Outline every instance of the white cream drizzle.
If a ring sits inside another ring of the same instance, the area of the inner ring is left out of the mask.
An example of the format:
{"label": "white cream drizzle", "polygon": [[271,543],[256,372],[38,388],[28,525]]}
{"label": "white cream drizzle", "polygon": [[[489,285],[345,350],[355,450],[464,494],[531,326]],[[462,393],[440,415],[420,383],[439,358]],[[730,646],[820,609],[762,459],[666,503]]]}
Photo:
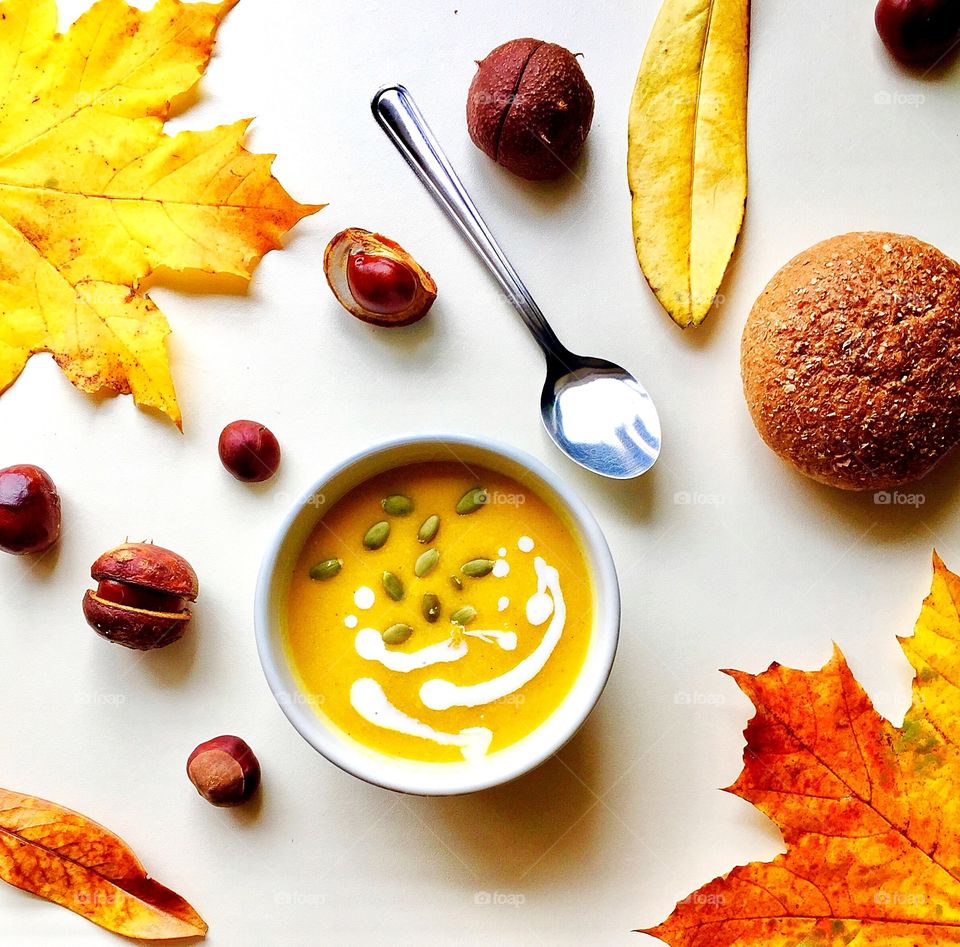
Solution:
{"label": "white cream drizzle", "polygon": [[409,735],[431,740],[437,744],[459,747],[466,761],[479,760],[487,754],[493,735],[490,729],[482,727],[468,727],[454,734],[438,731],[428,725],[404,713],[391,703],[379,683],[372,678],[360,678],[352,684],[350,695],[351,704],[361,717],[378,727]]}
{"label": "white cream drizzle", "polygon": [[[459,641],[453,636],[413,652],[394,651],[384,643],[381,633],[371,628],[364,628],[359,631],[355,639],[355,648],[359,656],[367,660],[377,661],[390,670],[400,673],[408,673],[441,663],[450,663],[465,657],[468,652],[468,643],[461,637]],[[490,644],[496,643],[502,650],[511,651],[517,648],[517,634],[510,631],[488,630],[463,631],[462,635],[476,638]]]}
{"label": "white cream drizzle", "polygon": [[514,692],[529,683],[543,668],[559,642],[565,624],[566,610],[557,570],[547,564],[541,557],[537,556],[534,564],[538,579],[538,595],[545,595],[548,590],[553,596],[553,617],[540,643],[534,651],[509,671],[497,677],[471,685],[457,685],[442,679],[431,679],[422,685],[419,694],[422,703],[432,710],[446,710],[453,706],[473,707],[493,702]]}
{"label": "white cream drizzle", "polygon": [[497,607],[499,612],[503,612],[509,607],[510,603],[510,599],[506,596],[502,596],[498,601],[498,605]]}
{"label": "white cream drizzle", "polygon": [[[446,710],[453,706],[474,707],[496,701],[520,689],[540,673],[558,644],[565,626],[566,610],[558,572],[537,555],[534,562],[538,588],[525,605],[528,621],[535,626],[542,625],[552,614],[552,619],[537,648],[509,671],[497,677],[471,685],[460,686],[443,679],[432,679],[424,683],[419,692],[421,703],[433,710]],[[468,727],[456,733],[441,732],[405,713],[391,703],[379,683],[371,678],[360,678],[352,684],[350,695],[351,704],[359,715],[377,727],[434,741],[439,744],[459,747],[466,761],[480,759],[487,754],[494,733],[486,727]],[[391,649],[384,643],[380,632],[372,628],[362,628],[355,637],[356,652],[364,659],[378,662],[391,671],[406,673],[438,664],[458,661],[468,653],[468,638],[474,638],[508,651],[516,650],[518,639],[516,632],[496,630],[460,630],[447,639],[412,652]],[[354,597],[357,608],[371,608],[375,598],[372,588],[360,587]],[[533,540],[522,536],[517,545],[526,552],[533,549]],[[348,627],[355,627],[359,620],[351,614],[344,619]],[[497,604],[501,612],[510,605],[505,595]],[[496,565],[506,567],[502,575],[510,570],[502,558]]]}
{"label": "white cream drizzle", "polygon": [[357,616],[351,614],[344,617],[344,624],[347,628],[352,629],[357,627],[359,620]]}
{"label": "white cream drizzle", "polygon": [[501,559],[502,558],[506,557],[507,553],[507,549],[505,547],[501,547],[498,551],[498,555]]}
{"label": "white cream drizzle", "polygon": [[531,552],[534,548],[534,542],[529,536],[523,536],[519,538],[517,545],[519,550],[525,553]]}
{"label": "white cream drizzle", "polygon": [[518,640],[516,633],[509,631],[487,630],[475,630],[471,631],[463,631],[464,635],[476,638],[490,644],[495,643],[503,650],[508,651],[512,651],[516,649]]}
{"label": "white cream drizzle", "polygon": [[510,567],[508,563],[505,559],[498,559],[495,563],[492,572],[493,576],[500,578],[504,577],[510,573]]}
{"label": "white cream drizzle", "polygon": [[355,640],[355,649],[362,658],[379,662],[390,670],[401,673],[407,673],[436,664],[457,661],[466,655],[468,651],[467,643],[463,640],[455,641],[452,637],[412,652],[392,650],[385,644],[379,631],[371,628],[363,628],[357,634]]}
{"label": "white cream drizzle", "polygon": [[528,622],[533,626],[538,627],[547,621],[553,611],[553,603],[549,595],[545,593],[539,592],[530,597],[527,602],[525,609]]}
{"label": "white cream drizzle", "polygon": [[363,610],[369,610],[375,602],[375,592],[369,587],[365,586],[361,586],[354,592],[354,602],[357,608]]}

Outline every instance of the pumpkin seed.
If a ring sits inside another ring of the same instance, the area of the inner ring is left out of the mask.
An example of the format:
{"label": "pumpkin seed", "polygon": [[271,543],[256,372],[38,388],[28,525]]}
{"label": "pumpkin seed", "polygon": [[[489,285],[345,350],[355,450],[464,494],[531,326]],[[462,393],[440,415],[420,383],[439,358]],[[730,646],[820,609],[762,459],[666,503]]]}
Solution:
{"label": "pumpkin seed", "polygon": [[404,587],[402,582],[398,576],[389,571],[384,571],[382,578],[382,584],[385,591],[392,600],[398,602],[404,599]]}
{"label": "pumpkin seed", "polygon": [[423,578],[430,574],[437,565],[439,561],[439,551],[435,548],[431,548],[422,553],[415,562],[415,575],[419,578]]}
{"label": "pumpkin seed", "polygon": [[363,546],[369,550],[376,550],[382,548],[386,543],[390,533],[390,524],[386,521],[381,521],[371,526],[363,538]]}
{"label": "pumpkin seed", "polygon": [[401,517],[409,515],[414,510],[414,503],[409,497],[399,494],[388,496],[382,500],[381,504],[382,508],[388,515]]}
{"label": "pumpkin seed", "polygon": [[411,626],[401,623],[397,623],[386,629],[382,634],[382,638],[385,644],[390,645],[399,645],[407,641],[412,634],[413,630]]}
{"label": "pumpkin seed", "polygon": [[310,570],[309,575],[311,579],[318,580],[327,580],[337,575],[341,570],[343,564],[343,560],[336,558],[331,558],[322,561],[314,565]]}
{"label": "pumpkin seed", "polygon": [[440,527],[440,517],[434,513],[426,519],[420,527],[418,534],[418,542],[425,544],[432,542],[436,537]]}
{"label": "pumpkin seed", "polygon": [[472,605],[466,605],[458,609],[450,616],[453,623],[464,626],[473,621],[477,616],[477,611]]}
{"label": "pumpkin seed", "polygon": [[495,562],[489,559],[480,558],[469,561],[463,564],[460,571],[467,576],[474,578],[480,578],[489,575],[493,570]]}
{"label": "pumpkin seed", "polygon": [[456,506],[456,511],[458,515],[469,515],[479,510],[486,504],[488,497],[486,490],[480,487],[475,487],[465,493],[458,502]]}
{"label": "pumpkin seed", "polygon": [[441,611],[441,605],[439,597],[432,593],[427,593],[423,595],[422,610],[425,619],[431,623],[435,623],[439,618]]}
{"label": "pumpkin seed", "polygon": [[451,575],[450,578],[451,583],[455,589],[459,590],[463,590],[463,582],[459,577],[455,575]]}

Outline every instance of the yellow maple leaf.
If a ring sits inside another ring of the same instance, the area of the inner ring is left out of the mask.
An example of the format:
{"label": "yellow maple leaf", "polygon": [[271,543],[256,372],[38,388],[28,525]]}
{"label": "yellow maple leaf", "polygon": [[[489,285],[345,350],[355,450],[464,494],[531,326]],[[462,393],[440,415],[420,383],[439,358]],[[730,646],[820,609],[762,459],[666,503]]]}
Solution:
{"label": "yellow maple leaf", "polygon": [[282,234],[321,206],[295,202],[271,175],[272,156],[250,154],[241,145],[249,120],[201,132],[163,133],[173,100],[192,90],[206,69],[220,22],[237,1],[195,3],[161,0],[147,12],[130,7],[124,0],[100,0],[64,34],[58,34],[56,0],[5,0],[0,9],[0,393],[10,387],[34,353],[50,352],[71,382],[83,391],[132,393],[138,404],[157,408],[181,426],[165,341],[170,329],[164,316],[141,287],[143,279],[160,267],[249,277],[264,252],[281,247]]}
{"label": "yellow maple leaf", "polygon": [[683,900],[664,923],[647,931],[676,947],[911,947],[960,943],[960,580],[934,555],[934,580],[912,636],[900,641],[916,672],[912,705],[899,729],[878,714],[838,650],[824,669],[810,673],[774,665],[759,676],[730,671],[757,711],[747,728],[743,771],[730,791],[754,804],[781,828],[787,851],[771,862],[742,865]]}

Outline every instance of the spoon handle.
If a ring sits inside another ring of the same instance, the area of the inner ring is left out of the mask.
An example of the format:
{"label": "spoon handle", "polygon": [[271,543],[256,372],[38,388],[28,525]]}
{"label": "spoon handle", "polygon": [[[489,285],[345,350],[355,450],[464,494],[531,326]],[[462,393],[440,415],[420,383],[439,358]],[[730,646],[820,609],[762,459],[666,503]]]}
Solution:
{"label": "spoon handle", "polygon": [[548,358],[562,358],[569,355],[490,231],[417,106],[408,90],[401,85],[383,87],[374,97],[371,104],[375,118],[425,186],[497,279]]}

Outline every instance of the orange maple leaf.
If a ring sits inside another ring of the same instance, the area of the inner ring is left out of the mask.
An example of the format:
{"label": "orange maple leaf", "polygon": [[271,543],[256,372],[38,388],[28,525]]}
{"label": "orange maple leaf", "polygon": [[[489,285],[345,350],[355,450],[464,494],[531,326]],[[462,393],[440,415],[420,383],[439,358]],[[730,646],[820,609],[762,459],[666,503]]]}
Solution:
{"label": "orange maple leaf", "polygon": [[201,132],[163,133],[175,99],[193,89],[208,65],[218,25],[237,1],[183,4],[177,0],[160,0],[148,12],[131,7],[123,0],[100,0],[63,35],[56,33],[58,14],[55,0],[7,0],[0,4],[0,393],[10,387],[34,353],[50,352],[69,379],[81,390],[132,393],[138,404],[156,407],[180,426],[181,416],[170,374],[166,342],[170,326],[140,284],[156,269],[232,274],[248,280],[263,253],[281,246],[281,235],[320,206],[296,203],[271,175],[272,156],[250,154],[241,145],[249,120]]}
{"label": "orange maple leaf", "polygon": [[771,862],[739,866],[682,901],[664,923],[646,931],[676,947],[841,947],[912,947],[960,944],[960,581],[934,553],[934,578],[912,637],[900,641],[915,671],[913,703],[899,729],[879,715],[838,650],[822,671],[805,672],[774,665],[759,675],[729,672],[757,709],[745,732],[744,770],[729,791],[751,802],[781,828],[787,851]]}

